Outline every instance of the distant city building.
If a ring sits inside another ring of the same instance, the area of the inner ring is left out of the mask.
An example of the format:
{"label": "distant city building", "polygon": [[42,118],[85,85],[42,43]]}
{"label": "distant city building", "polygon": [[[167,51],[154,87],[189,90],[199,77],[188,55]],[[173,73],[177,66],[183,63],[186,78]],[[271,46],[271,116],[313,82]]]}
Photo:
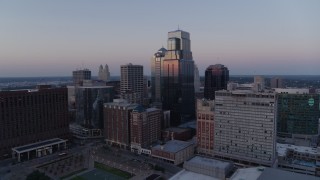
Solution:
{"label": "distant city building", "polygon": [[11,148],[39,141],[55,138],[69,139],[69,133],[68,104],[67,88],[52,88],[49,86],[39,86],[38,89],[9,91],[0,91],[0,158],[11,156]]}
{"label": "distant city building", "polygon": [[214,153],[216,157],[228,159],[245,164],[271,166],[273,166],[276,158],[276,111],[275,105],[276,105],[275,93],[255,93],[251,91],[226,91],[222,90],[216,92],[215,106],[214,143]]}
{"label": "distant city building", "polygon": [[197,102],[197,149],[198,153],[203,154],[210,156],[213,156],[214,150],[214,100],[198,99]]}
{"label": "distant city building", "polygon": [[152,147],[151,152],[151,156],[153,157],[173,164],[176,165],[180,164],[189,159],[194,155],[194,146],[193,142],[189,142],[176,140],[171,140],[162,145],[159,145]]}
{"label": "distant city building", "polygon": [[113,98],[113,87],[109,86],[81,86],[77,88],[76,89],[76,120],[78,124],[90,129],[92,128],[97,129],[102,129],[104,128],[103,123],[103,104],[108,102],[112,102]]}
{"label": "distant city building", "polygon": [[79,70],[73,71],[73,82],[75,86],[79,86],[83,85],[83,81],[86,80],[91,80],[91,71],[87,69],[82,69],[84,70]]}
{"label": "distant city building", "polygon": [[114,99],[114,101],[110,103],[105,103],[104,106],[104,134],[106,142],[109,145],[114,145],[125,149],[130,147],[130,113],[139,105],[128,103],[126,100],[122,99]]}
{"label": "distant city building", "polygon": [[200,81],[199,70],[196,64],[194,66],[194,83],[195,93],[199,93],[200,91],[201,82]]}
{"label": "distant city building", "polygon": [[130,123],[131,141],[131,151],[136,152],[141,155],[141,151],[143,147],[144,148],[150,149],[150,145],[160,139],[161,127],[161,111],[160,109],[152,108],[145,109],[140,105],[135,108],[131,113]]}
{"label": "distant city building", "polygon": [[143,100],[144,85],[143,80],[143,66],[139,65],[134,65],[130,63],[131,64],[123,65],[121,67],[121,74],[120,87],[121,97],[122,99],[126,99],[129,103],[135,103],[142,104]]}
{"label": "distant city building", "polygon": [[311,146],[317,146],[318,140],[319,130],[320,108],[319,109],[320,98],[318,94],[296,94],[279,93],[277,96],[277,130],[278,142],[294,144],[298,145]]}
{"label": "distant city building", "polygon": [[110,80],[110,74],[109,69],[107,63],[104,68],[102,67],[104,66],[100,65],[98,75],[98,80],[104,81],[106,82]]}
{"label": "distant city building", "polygon": [[253,90],[256,92],[262,92],[265,88],[265,78],[262,76],[254,76],[254,83]]}
{"label": "distant city building", "polygon": [[167,50],[166,49],[162,47],[157,51],[151,59],[151,89],[152,101],[158,108],[162,108],[161,101],[161,90],[162,86],[161,79],[161,75],[163,68],[163,61]]}
{"label": "distant city building", "polygon": [[225,91],[227,88],[227,84],[229,80],[229,72],[228,68],[223,65],[219,64],[215,64],[217,65],[211,65],[206,69],[205,74],[205,80],[204,93],[204,97],[207,99],[214,100],[215,98],[215,91],[222,90],[224,89]]}
{"label": "distant city building", "polygon": [[183,121],[194,117],[195,111],[195,106],[194,79],[194,63],[191,50],[190,37],[190,33],[180,30],[168,32],[168,46],[163,62],[163,68],[161,76],[162,90],[161,90],[163,110],[170,110],[171,116],[171,125],[175,126],[180,124],[182,120]]}
{"label": "distant city building", "polygon": [[271,88],[284,88],[283,79],[279,77],[273,77],[272,79],[271,77],[270,84]]}

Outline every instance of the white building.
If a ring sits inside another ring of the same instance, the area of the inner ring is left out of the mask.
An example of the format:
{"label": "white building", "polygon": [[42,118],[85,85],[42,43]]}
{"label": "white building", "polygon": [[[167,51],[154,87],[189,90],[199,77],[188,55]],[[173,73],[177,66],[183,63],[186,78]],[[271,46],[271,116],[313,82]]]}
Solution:
{"label": "white building", "polygon": [[104,68],[102,67],[104,66],[100,65],[98,75],[98,80],[107,81],[109,81],[110,77],[110,74],[109,69],[107,63]]}
{"label": "white building", "polygon": [[251,91],[228,91],[222,90],[216,92],[215,106],[214,147],[214,152],[215,156],[226,159],[229,159],[241,164],[273,166],[276,158],[276,122],[275,93],[255,93]]}

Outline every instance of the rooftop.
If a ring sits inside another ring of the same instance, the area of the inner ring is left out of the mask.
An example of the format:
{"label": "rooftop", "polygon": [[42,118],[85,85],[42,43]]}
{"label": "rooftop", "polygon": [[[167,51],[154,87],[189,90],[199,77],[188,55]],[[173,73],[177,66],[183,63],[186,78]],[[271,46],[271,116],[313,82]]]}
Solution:
{"label": "rooftop", "polygon": [[230,178],[230,180],[257,180],[262,173],[264,168],[265,167],[251,167],[253,168],[248,168],[238,169]]}
{"label": "rooftop", "polygon": [[310,147],[298,146],[294,145],[286,144],[277,143],[277,148],[276,146],[277,150],[278,156],[286,156],[286,155],[288,151],[288,150],[292,150],[297,152],[304,153],[312,154],[316,155],[316,154],[320,155],[320,148],[314,148]]}
{"label": "rooftop", "polygon": [[291,172],[278,169],[272,168],[265,168],[263,172],[258,178],[257,180],[271,180],[269,179],[276,180],[319,180],[319,177],[317,177],[309,175],[302,174],[296,173]]}
{"label": "rooftop", "polygon": [[179,172],[170,178],[169,180],[197,180],[195,179],[204,180],[218,180],[220,179],[209,176],[193,172],[185,170],[183,170]]}
{"label": "rooftop", "polygon": [[152,148],[153,149],[155,149],[163,151],[175,153],[180,151],[194,144],[192,143],[194,142],[190,142],[175,140],[170,140],[172,141],[168,141],[166,144],[162,145],[158,145]]}
{"label": "rooftop", "polygon": [[55,139],[51,139],[38,142],[34,143],[21,146],[17,147],[11,149],[14,150],[18,152],[22,152],[37,148],[45,147],[53,144],[62,143],[67,141],[59,138],[53,138]]}
{"label": "rooftop", "polygon": [[222,169],[227,167],[230,166],[230,163],[217,160],[203,157],[197,156],[194,157],[188,161],[186,162],[190,163],[189,162],[203,165],[213,167],[217,167]]}

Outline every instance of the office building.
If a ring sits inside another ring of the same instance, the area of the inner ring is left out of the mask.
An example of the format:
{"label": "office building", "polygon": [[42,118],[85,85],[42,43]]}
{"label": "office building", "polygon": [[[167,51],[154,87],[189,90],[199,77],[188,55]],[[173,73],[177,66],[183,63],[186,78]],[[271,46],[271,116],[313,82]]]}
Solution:
{"label": "office building", "polygon": [[197,152],[208,156],[213,156],[214,150],[214,102],[213,100],[199,99],[197,101],[197,128],[196,132],[197,136]]}
{"label": "office building", "polygon": [[253,89],[255,92],[262,92],[265,88],[265,78],[262,76],[254,76],[254,80]]}
{"label": "office building", "polygon": [[109,145],[114,145],[124,149],[130,148],[130,133],[131,135],[130,128],[130,113],[139,105],[128,103],[126,100],[122,99],[114,99],[113,102],[104,104],[104,134],[106,142]]}
{"label": "office building", "polygon": [[220,158],[233,160],[238,163],[253,165],[273,166],[276,158],[276,107],[276,99],[274,93],[257,93],[250,91],[229,91],[221,90],[216,92],[215,105],[215,109],[214,113],[215,117],[214,132],[214,155]]}
{"label": "office building", "polygon": [[271,77],[270,83],[270,87],[273,88],[284,88],[283,79],[279,77],[273,77],[272,79]]}
{"label": "office building", "polygon": [[143,80],[143,66],[139,65],[134,65],[130,63],[129,64],[121,66],[121,70],[120,89],[121,97],[122,99],[126,99],[129,103],[135,103],[142,104],[143,100],[144,85]]}
{"label": "office building", "polygon": [[163,61],[167,50],[166,49],[162,47],[157,51],[151,59],[151,90],[152,100],[153,104],[159,108],[161,108],[161,90],[162,86],[161,79],[161,75],[163,67]]}
{"label": "office building", "polygon": [[9,91],[0,91],[0,158],[5,157],[9,157],[11,154],[11,148],[48,139],[58,138],[69,139],[69,133],[68,104],[67,88],[52,88],[46,85],[47,86],[39,86],[38,89]]}
{"label": "office building", "polygon": [[216,65],[211,65],[206,69],[205,74],[205,79],[204,94],[204,98],[211,100],[214,100],[215,96],[215,91],[222,90],[226,90],[229,79],[229,72],[228,68],[221,64],[214,64]]}
{"label": "office building", "polygon": [[102,129],[104,128],[103,123],[103,104],[108,102],[112,102],[113,98],[113,87],[109,86],[81,86],[77,88],[76,89],[76,120],[77,124],[81,125],[84,127],[91,129]]}
{"label": "office building", "polygon": [[170,110],[171,116],[171,125],[175,126],[180,124],[182,120],[183,121],[194,117],[195,112],[194,73],[194,63],[191,50],[190,33],[180,30],[168,32],[168,45],[163,62],[162,79],[162,92],[161,90],[162,98],[162,104],[164,110]]}
{"label": "office building", "polygon": [[83,70],[79,70],[73,71],[73,82],[75,86],[79,86],[83,85],[83,81],[86,80],[91,80],[91,71],[87,69],[81,69]]}
{"label": "office building", "polygon": [[140,105],[135,108],[131,113],[130,123],[131,139],[131,151],[136,152],[141,155],[141,152],[142,148],[147,148],[149,149],[151,144],[159,140],[160,139],[161,123],[161,110],[156,108],[149,108],[145,109]]}
{"label": "office building", "polygon": [[104,81],[106,82],[110,80],[110,74],[108,65],[106,64],[104,68],[102,65],[100,65],[98,75],[98,80]]}
{"label": "office building", "polygon": [[200,81],[199,70],[196,64],[194,66],[194,83],[195,93],[199,93],[200,91],[201,82]]}
{"label": "office building", "polygon": [[320,110],[319,108],[320,98],[318,94],[312,94],[282,93],[277,93],[277,130],[278,142],[285,143],[307,146],[317,146],[318,141],[319,129]]}

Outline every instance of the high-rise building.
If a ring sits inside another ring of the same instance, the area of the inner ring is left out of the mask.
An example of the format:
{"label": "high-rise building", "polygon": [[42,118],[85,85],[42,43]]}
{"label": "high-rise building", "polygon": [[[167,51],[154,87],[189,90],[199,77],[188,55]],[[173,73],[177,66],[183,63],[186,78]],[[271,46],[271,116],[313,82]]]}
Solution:
{"label": "high-rise building", "polygon": [[145,109],[141,105],[137,107],[131,112],[130,126],[131,132],[131,151],[136,152],[141,155],[142,148],[145,148],[150,149],[150,145],[160,139],[161,133],[161,110],[156,108],[151,108]]}
{"label": "high-rise building", "polygon": [[107,63],[104,68],[102,67],[104,66],[100,65],[98,75],[98,80],[104,81],[107,82],[105,81],[109,81],[110,77],[110,74],[109,69]]}
{"label": "high-rise building", "polygon": [[255,92],[260,92],[264,90],[265,88],[265,78],[262,76],[254,76],[254,80],[253,89]]}
{"label": "high-rise building", "polygon": [[273,77],[275,78],[271,78],[270,82],[271,88],[284,88],[283,81],[283,79],[279,77]]}
{"label": "high-rise building", "polygon": [[75,86],[79,86],[83,85],[83,81],[86,80],[91,80],[91,71],[87,69],[82,69],[84,70],[79,70],[73,71],[73,82]]}
{"label": "high-rise building", "polygon": [[131,64],[123,65],[121,67],[121,72],[120,87],[121,97],[122,99],[126,99],[129,103],[135,103],[142,104],[144,88],[143,78],[143,66],[141,65],[134,65],[130,63]]}
{"label": "high-rise building", "polygon": [[69,138],[68,100],[67,88],[52,88],[49,86],[39,86],[38,89],[9,91],[0,91],[0,158],[2,157],[11,155],[11,148],[23,145],[40,141],[59,137],[64,139]]}
{"label": "high-rise building", "polygon": [[130,113],[139,105],[135,104],[132,104],[123,99],[113,99],[115,100],[111,103],[105,103],[104,106],[104,134],[106,142],[110,145],[114,145],[118,146],[122,148],[129,148],[130,146]]}
{"label": "high-rise building", "polygon": [[197,144],[197,149],[198,153],[203,154],[210,156],[213,156],[214,140],[214,102],[213,100],[199,99],[197,101]]}
{"label": "high-rise building", "polygon": [[274,93],[261,93],[246,91],[229,91],[221,90],[216,92],[215,105],[214,144],[214,155],[221,158],[233,160],[240,163],[247,164],[256,165],[273,166],[276,158],[276,99]]}
{"label": "high-rise building", "polygon": [[219,64],[214,64],[216,65],[211,65],[206,69],[205,74],[205,80],[204,93],[204,97],[207,99],[214,100],[215,98],[215,91],[222,90],[226,90],[229,79],[229,72],[228,68],[223,65]]}
{"label": "high-rise building", "polygon": [[200,87],[201,83],[200,80],[199,71],[197,66],[195,63],[194,68],[194,83],[195,93],[199,93],[200,91]]}
{"label": "high-rise building", "polygon": [[81,86],[77,88],[76,89],[76,94],[75,92],[76,102],[76,120],[78,124],[83,126],[87,128],[102,129],[104,128],[103,123],[103,104],[108,102],[112,102],[113,98],[113,87],[109,86]]}
{"label": "high-rise building", "polygon": [[319,133],[319,128],[320,110],[319,108],[320,98],[318,94],[300,94],[294,93],[290,94],[286,93],[278,93],[277,96],[277,109],[278,107],[277,116],[277,131],[278,141],[282,143],[287,143],[306,146],[313,146],[317,144],[318,137]]}
{"label": "high-rise building", "polygon": [[163,67],[163,61],[167,50],[166,49],[162,47],[157,51],[151,59],[151,90],[152,100],[156,107],[161,108],[161,90],[162,86],[161,79],[161,75]]}
{"label": "high-rise building", "polygon": [[189,33],[181,30],[176,30],[168,33],[168,46],[163,62],[163,68],[161,76],[162,84],[162,104],[164,110],[170,110],[171,116],[171,125],[178,125],[183,121],[189,118],[193,118],[195,113],[195,109],[194,76],[194,63],[191,50],[190,37]]}

